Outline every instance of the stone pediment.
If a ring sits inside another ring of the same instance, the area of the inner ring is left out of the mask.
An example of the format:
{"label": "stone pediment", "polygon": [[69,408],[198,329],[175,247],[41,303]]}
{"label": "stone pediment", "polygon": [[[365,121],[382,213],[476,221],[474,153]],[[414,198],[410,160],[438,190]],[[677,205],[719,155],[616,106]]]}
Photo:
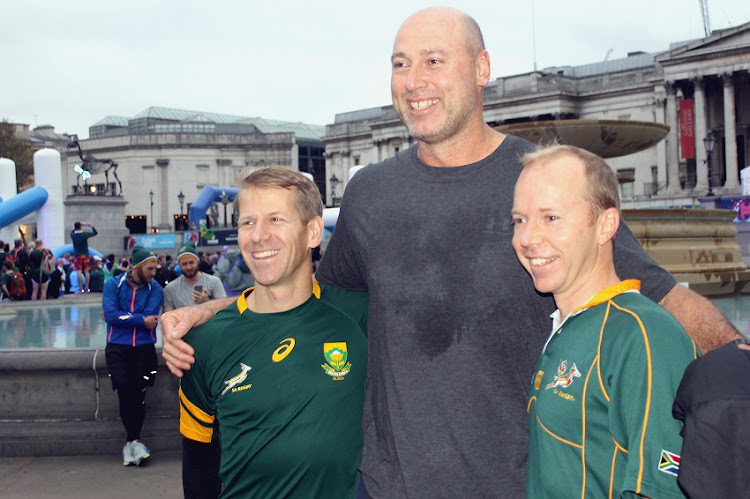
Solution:
{"label": "stone pediment", "polygon": [[740,60],[750,63],[750,22],[739,26],[715,31],[709,37],[685,43],[676,48],[663,53],[655,57],[655,61],[664,67],[674,66],[730,56],[740,56]]}

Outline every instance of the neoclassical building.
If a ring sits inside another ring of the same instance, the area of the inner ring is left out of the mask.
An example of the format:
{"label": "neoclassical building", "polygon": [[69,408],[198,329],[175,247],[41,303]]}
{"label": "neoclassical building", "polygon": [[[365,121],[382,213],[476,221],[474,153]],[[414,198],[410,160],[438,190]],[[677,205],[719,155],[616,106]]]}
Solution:
{"label": "neoclassical building", "polygon": [[[528,73],[498,78],[486,86],[484,94],[484,117],[491,126],[499,126],[532,121],[568,119],[600,119],[642,121],[666,124],[670,129],[665,139],[655,146],[640,152],[607,160],[623,181],[621,188],[625,207],[638,207],[693,204],[711,191],[714,195],[735,196],[741,194],[740,173],[750,162],[750,22],[740,26],[714,32],[709,37],[689,42],[677,43],[662,53],[633,52],[625,58],[578,66],[554,67]],[[379,161],[414,143],[391,105],[337,114],[333,124],[327,126],[324,138],[327,176],[346,182],[353,167]],[[710,163],[711,175],[704,140],[708,135],[715,139]],[[341,193],[344,185],[339,185],[336,192],[328,193],[329,205]]]}
{"label": "neoclassical building", "polygon": [[[84,158],[93,158],[101,171],[85,181],[75,170],[75,165],[82,163],[75,148],[69,148],[63,159],[64,184],[69,199],[81,196],[121,196],[126,202],[125,216],[146,217],[148,226],[167,231],[174,229],[174,215],[188,212],[189,207],[205,186],[235,187],[243,169],[256,166],[278,165],[312,174],[323,194],[326,188],[325,164],[322,138],[324,134],[323,126],[177,109],[151,107],[132,117],[108,116],[90,127],[88,139],[79,141]],[[223,215],[214,208],[214,221],[223,224]]]}

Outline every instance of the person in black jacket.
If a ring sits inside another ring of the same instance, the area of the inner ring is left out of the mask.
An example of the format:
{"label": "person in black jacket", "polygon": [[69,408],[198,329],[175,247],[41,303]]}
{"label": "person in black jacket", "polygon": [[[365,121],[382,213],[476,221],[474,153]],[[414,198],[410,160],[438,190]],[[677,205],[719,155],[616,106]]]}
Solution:
{"label": "person in black jacket", "polygon": [[737,340],[694,360],[687,368],[677,392],[673,408],[673,416],[684,423],[681,432],[683,439],[678,483],[683,493],[690,498],[719,497],[734,498],[747,497],[750,486],[750,476],[747,472],[747,466],[750,461],[750,426],[746,420],[750,411],[750,347],[745,340]]}

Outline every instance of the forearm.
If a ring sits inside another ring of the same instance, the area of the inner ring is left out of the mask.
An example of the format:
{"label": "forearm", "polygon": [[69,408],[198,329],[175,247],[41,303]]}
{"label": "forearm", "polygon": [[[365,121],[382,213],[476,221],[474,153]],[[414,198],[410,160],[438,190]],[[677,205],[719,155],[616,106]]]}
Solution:
{"label": "forearm", "polygon": [[696,293],[680,285],[676,285],[659,303],[676,318],[704,354],[736,339],[741,338],[740,334],[724,315],[707,299]]}
{"label": "forearm", "polygon": [[200,305],[178,308],[162,315],[161,324],[163,345],[162,354],[170,371],[176,376],[181,377],[184,370],[188,370],[195,361],[194,352],[191,346],[182,340],[183,336],[193,327],[203,324],[212,318],[218,311],[234,302],[235,298],[229,297],[210,301]]}

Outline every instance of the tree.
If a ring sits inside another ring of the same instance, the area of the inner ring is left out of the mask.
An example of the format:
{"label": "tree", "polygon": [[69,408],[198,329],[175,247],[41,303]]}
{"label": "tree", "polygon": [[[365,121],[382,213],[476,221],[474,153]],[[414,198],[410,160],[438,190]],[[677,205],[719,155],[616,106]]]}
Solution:
{"label": "tree", "polygon": [[30,144],[16,137],[14,126],[6,120],[0,121],[0,157],[4,157],[13,160],[16,166],[17,187],[19,192],[28,189],[34,185],[33,165],[33,151]]}

